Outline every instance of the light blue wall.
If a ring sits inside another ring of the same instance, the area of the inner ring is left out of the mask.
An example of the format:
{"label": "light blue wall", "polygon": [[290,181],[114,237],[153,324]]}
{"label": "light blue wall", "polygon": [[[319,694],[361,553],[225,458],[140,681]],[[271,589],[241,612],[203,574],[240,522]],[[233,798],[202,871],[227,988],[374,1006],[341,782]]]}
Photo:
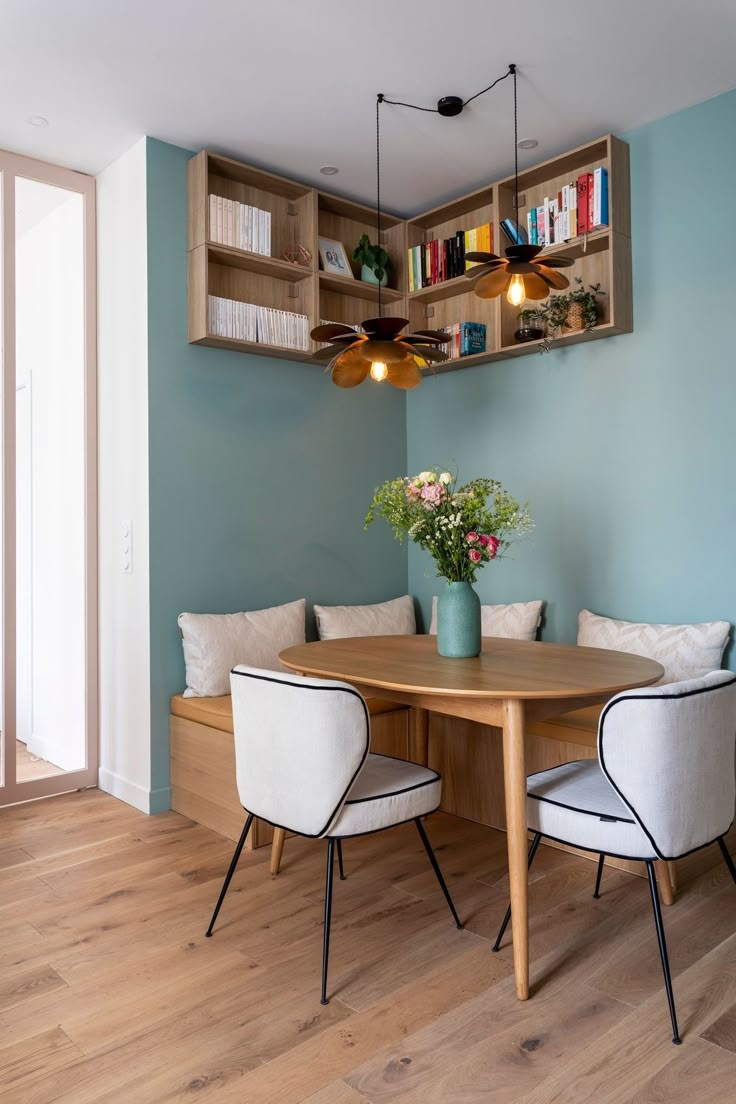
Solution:
{"label": "light blue wall", "polygon": [[[485,602],[546,598],[545,640],[575,641],[577,612],[583,607],[621,618],[648,621],[695,621],[724,618],[736,623],[736,504],[731,469],[736,401],[736,278],[729,210],[736,170],[736,91],[624,135],[631,148],[632,221],[635,333],[432,378],[409,397],[407,410],[409,471],[456,462],[463,476],[490,475],[500,478],[516,496],[530,498],[537,525],[533,538],[517,547],[513,558],[491,565],[481,573],[478,591]],[[410,556],[410,590],[421,598],[425,613],[442,583],[424,574],[432,565],[414,548]]]}
{"label": "light blue wall", "polygon": [[151,657],[153,806],[166,807],[168,780],[168,698],[184,688],[184,670],[176,617],[182,610],[219,612],[259,608],[305,596],[309,602],[344,603],[378,602],[407,592],[407,555],[379,525],[364,534],[361,525],[376,484],[406,468],[405,397],[394,389],[365,386],[358,392],[341,391],[326,380],[320,367],[187,344],[186,164],[191,152],[149,138],[147,145],[148,234]]}

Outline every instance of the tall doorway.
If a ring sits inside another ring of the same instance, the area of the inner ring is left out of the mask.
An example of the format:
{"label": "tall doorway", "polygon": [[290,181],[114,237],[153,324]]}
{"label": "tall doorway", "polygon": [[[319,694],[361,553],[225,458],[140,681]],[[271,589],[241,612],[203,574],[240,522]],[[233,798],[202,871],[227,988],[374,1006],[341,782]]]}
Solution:
{"label": "tall doorway", "polygon": [[0,422],[2,468],[1,557],[2,733],[0,743],[0,806],[93,785],[97,782],[97,615],[95,179],[27,158],[0,152],[0,237],[2,241],[2,297],[0,315],[2,342],[2,415]]}

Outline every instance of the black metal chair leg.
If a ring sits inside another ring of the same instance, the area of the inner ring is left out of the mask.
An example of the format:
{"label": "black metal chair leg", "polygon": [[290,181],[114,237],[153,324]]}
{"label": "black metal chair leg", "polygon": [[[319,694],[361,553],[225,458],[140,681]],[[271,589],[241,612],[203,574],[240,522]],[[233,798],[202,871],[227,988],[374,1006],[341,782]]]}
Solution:
{"label": "black metal chair leg", "polygon": [[717,840],[725,862],[734,881],[736,884],[736,867],[728,849],[722,837]]}
{"label": "black metal chair leg", "polygon": [[345,880],[345,876],[343,863],[342,842],[341,838],[336,840],[337,846],[337,854],[338,858],[339,872],[340,880]]}
{"label": "black metal chair leg", "polygon": [[599,899],[600,895],[600,888],[603,871],[605,855],[602,852],[599,856],[595,888],[593,896],[594,899]]}
{"label": "black metal chair leg", "polygon": [[254,814],[249,813],[246,819],[244,827],[239,840],[237,844],[216,905],[208,928],[205,934],[207,937],[211,937],[213,928],[231,881],[236,869],[240,856],[252,823]]}
{"label": "black metal chair leg", "polygon": [[335,840],[331,837],[328,841],[326,876],[325,899],[323,949],[321,1005],[326,1005],[328,1001],[326,993],[330,935],[332,900],[333,874]]}
{"label": "black metal chair leg", "polygon": [[[500,944],[511,918],[511,906],[509,905],[492,949],[493,952],[498,952],[500,948]],[[529,848],[528,857],[528,870],[530,869],[541,839],[541,833],[536,833]]]}
{"label": "black metal chair leg", "polygon": [[415,823],[429,859],[442,891],[449,907],[458,929],[462,929],[463,927],[456,910],[430,842],[422,824],[420,818],[415,818]]}
{"label": "black metal chair leg", "polygon": [[646,864],[659,946],[663,972],[673,1032],[672,1043],[679,1046],[681,1042],[678,1028],[665,935],[660,903],[659,895],[653,862],[649,860]]}

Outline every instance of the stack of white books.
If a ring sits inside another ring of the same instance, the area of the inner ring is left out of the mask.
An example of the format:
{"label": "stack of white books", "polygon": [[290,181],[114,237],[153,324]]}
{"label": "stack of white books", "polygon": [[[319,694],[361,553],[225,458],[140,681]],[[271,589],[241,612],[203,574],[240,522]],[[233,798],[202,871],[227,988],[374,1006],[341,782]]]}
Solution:
{"label": "stack of white books", "polygon": [[303,314],[275,309],[209,295],[209,314],[208,325],[210,334],[255,343],[261,343],[309,352],[310,345],[308,317]]}
{"label": "stack of white books", "polygon": [[[347,326],[352,329],[357,333],[362,333],[363,331],[361,324],[351,324],[342,322],[340,323],[336,323],[332,320],[320,319],[319,325],[321,326],[337,324]],[[322,342],[317,344],[322,348],[330,342]],[[339,351],[338,347],[335,348],[336,356]]]}
{"label": "stack of white books", "polygon": [[210,240],[233,247],[271,257],[271,212],[254,207],[216,195],[209,195],[209,232]]}

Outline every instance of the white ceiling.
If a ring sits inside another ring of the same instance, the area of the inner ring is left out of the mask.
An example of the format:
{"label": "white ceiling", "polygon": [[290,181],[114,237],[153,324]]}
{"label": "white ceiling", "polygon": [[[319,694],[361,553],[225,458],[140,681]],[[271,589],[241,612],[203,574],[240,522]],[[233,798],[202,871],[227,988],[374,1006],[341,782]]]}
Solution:
{"label": "white ceiling", "polygon": [[[472,95],[516,62],[519,67],[520,137],[538,138],[538,149],[522,155],[522,166],[609,131],[620,133],[736,86],[736,1],[725,0],[574,0],[570,5],[549,0],[450,0],[129,0],[0,0],[0,146],[95,174],[145,134],[197,150],[206,146],[371,202],[375,194],[375,94],[432,106],[442,94]],[[386,208],[410,214],[513,169],[512,88],[508,79],[453,120],[391,106],[382,107],[383,198]],[[45,115],[51,126],[40,130],[27,124],[29,115]],[[318,173],[322,164],[337,164],[340,174],[327,179]]]}

